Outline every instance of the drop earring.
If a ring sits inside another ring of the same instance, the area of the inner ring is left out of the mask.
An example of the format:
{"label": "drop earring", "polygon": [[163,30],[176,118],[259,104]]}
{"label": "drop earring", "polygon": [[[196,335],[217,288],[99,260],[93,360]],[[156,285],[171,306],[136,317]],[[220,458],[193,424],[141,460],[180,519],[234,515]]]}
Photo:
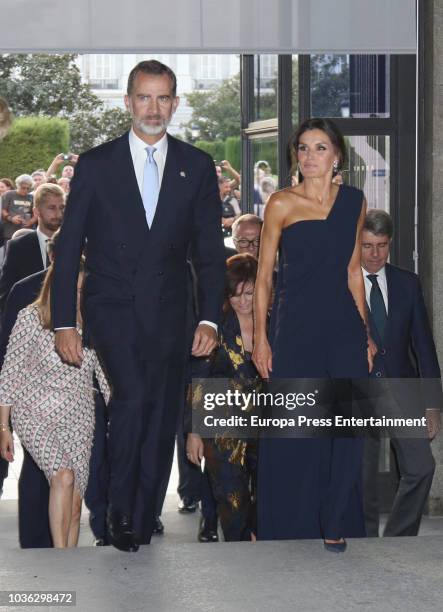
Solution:
{"label": "drop earring", "polygon": [[334,160],[333,165],[333,170],[336,174],[338,170],[338,160]]}

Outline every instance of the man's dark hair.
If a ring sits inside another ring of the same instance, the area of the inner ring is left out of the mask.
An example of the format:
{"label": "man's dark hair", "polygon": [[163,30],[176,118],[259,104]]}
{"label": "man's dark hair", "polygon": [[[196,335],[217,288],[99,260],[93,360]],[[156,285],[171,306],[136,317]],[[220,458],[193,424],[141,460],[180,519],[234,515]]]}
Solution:
{"label": "man's dark hair", "polygon": [[158,76],[166,75],[170,78],[172,86],[172,94],[174,98],[176,96],[177,82],[175,73],[166,65],[156,60],[146,60],[138,63],[131,71],[128,78],[127,91],[127,95],[131,94],[136,76],[140,72],[144,74]]}
{"label": "man's dark hair", "polygon": [[391,239],[393,235],[393,224],[391,216],[385,211],[378,209],[369,209],[364,222],[363,229],[368,231],[378,236],[383,236],[387,235]]}

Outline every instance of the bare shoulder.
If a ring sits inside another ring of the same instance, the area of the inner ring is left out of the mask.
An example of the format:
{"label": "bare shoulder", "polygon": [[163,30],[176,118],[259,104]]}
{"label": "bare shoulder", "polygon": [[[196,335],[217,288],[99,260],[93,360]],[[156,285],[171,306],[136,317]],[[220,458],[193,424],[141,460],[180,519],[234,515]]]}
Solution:
{"label": "bare shoulder", "polygon": [[278,190],[272,193],[265,207],[265,220],[267,218],[271,220],[279,220],[283,223],[288,214],[291,210],[294,204],[294,200],[298,198],[294,188],[290,187]]}

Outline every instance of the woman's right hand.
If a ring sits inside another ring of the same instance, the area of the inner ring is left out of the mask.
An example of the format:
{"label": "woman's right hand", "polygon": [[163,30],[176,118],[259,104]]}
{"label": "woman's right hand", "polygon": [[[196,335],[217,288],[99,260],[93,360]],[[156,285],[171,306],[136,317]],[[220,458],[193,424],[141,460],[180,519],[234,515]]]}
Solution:
{"label": "woman's right hand", "polygon": [[12,433],[9,429],[6,431],[0,431],[0,454],[2,458],[9,462],[14,462],[14,448],[13,437]]}
{"label": "woman's right hand", "polygon": [[199,466],[204,455],[204,445],[201,437],[197,434],[192,433],[188,433],[186,447],[186,453],[188,460],[195,464]]}
{"label": "woman's right hand", "polygon": [[263,338],[263,339],[255,341],[252,356],[252,360],[256,367],[260,375],[264,379],[269,379],[269,372],[272,372],[272,352],[267,338]]}

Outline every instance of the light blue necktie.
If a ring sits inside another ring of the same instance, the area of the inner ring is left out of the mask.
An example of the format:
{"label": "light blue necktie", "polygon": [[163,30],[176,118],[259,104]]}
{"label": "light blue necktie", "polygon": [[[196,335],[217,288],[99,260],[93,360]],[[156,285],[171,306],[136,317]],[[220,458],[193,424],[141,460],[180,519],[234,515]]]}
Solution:
{"label": "light blue necktie", "polygon": [[159,193],[159,178],[157,165],[154,159],[153,155],[156,150],[154,146],[149,145],[146,147],[147,157],[144,168],[142,197],[144,206],[146,213],[146,218],[150,228],[155,214]]}

